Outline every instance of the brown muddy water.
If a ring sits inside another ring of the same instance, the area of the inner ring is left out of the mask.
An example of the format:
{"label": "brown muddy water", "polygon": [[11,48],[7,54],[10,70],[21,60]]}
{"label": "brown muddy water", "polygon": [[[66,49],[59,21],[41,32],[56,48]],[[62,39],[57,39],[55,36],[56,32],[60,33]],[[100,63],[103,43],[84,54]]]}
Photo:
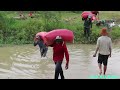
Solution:
{"label": "brown muddy water", "polygon": [[[21,45],[23,46],[5,47],[0,47],[0,79],[53,79],[54,77],[54,70],[55,66],[52,60],[52,49],[50,46],[47,55],[47,57],[43,58],[40,57],[39,47],[38,46],[34,47],[33,45]],[[64,59],[62,67],[63,67],[64,74],[66,79],[92,79],[89,77],[98,75],[99,71],[97,61],[97,57],[92,57],[94,53],[96,47],[95,45],[79,44],[74,44],[70,45],[66,45],[68,46],[68,49],[70,56],[69,70],[65,70],[65,59]],[[107,70],[106,75],[117,76],[120,78],[120,45],[113,45],[112,55],[113,56],[108,59],[108,66]]]}

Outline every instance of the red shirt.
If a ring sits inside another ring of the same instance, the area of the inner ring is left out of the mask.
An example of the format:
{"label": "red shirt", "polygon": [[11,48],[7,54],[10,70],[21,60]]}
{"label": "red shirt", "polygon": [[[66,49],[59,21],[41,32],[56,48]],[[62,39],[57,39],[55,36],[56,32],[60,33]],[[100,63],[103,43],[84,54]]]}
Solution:
{"label": "red shirt", "polygon": [[69,62],[69,54],[65,43],[64,42],[62,43],[58,43],[60,44],[55,43],[52,45],[51,45],[53,48],[53,60],[54,62],[59,61],[63,61],[64,56],[65,54],[66,60],[66,64],[70,63]]}

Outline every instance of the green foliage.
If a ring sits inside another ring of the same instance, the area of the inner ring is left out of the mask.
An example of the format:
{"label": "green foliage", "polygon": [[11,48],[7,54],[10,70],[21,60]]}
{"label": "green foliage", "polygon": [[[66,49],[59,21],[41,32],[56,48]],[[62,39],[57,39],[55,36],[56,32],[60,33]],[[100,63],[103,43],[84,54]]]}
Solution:
{"label": "green foliage", "polygon": [[[27,17],[27,19],[23,20],[14,19],[13,17],[19,13],[16,11],[11,11],[6,12],[2,11],[0,13],[0,45],[3,44],[26,44],[33,43],[33,39],[36,33],[44,31],[48,32],[54,29],[68,29],[73,31],[75,36],[74,39],[75,43],[96,43],[97,38],[100,36],[99,34],[102,27],[98,27],[93,24],[92,32],[90,38],[90,40],[88,40],[84,37],[83,33],[83,21],[81,20],[81,16],[80,16],[82,11],[47,11],[36,11],[35,14],[36,17],[35,18],[31,18]],[[119,39],[120,37],[120,31],[119,27],[114,27],[111,33],[112,40]],[[106,18],[111,18],[105,14],[107,13],[105,12],[103,12],[104,14],[100,16]],[[26,16],[27,16],[29,11],[23,12],[25,15]],[[115,17],[115,13],[114,15],[110,16],[112,17],[113,16]],[[106,17],[103,16],[105,15]]]}

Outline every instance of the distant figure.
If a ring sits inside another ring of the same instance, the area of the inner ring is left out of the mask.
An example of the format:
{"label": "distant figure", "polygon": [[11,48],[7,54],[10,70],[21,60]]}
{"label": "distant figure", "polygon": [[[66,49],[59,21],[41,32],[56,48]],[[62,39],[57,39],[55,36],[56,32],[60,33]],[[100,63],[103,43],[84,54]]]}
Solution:
{"label": "distant figure", "polygon": [[110,56],[111,57],[112,46],[112,42],[110,37],[108,37],[107,29],[105,28],[103,28],[101,32],[101,34],[102,36],[98,38],[97,43],[97,47],[94,55],[92,56],[95,57],[96,57],[97,52],[99,51],[98,58],[98,64],[100,72],[99,73],[101,76],[102,72],[102,62],[104,66],[103,70],[104,69],[103,75],[104,74],[105,75],[107,69],[108,57]]}
{"label": "distant figure", "polygon": [[41,37],[39,36],[37,36],[35,41],[34,42],[34,46],[39,45],[41,56],[41,57],[45,57],[47,53],[48,49],[48,48],[44,43]]}
{"label": "distant figure", "polygon": [[90,37],[91,30],[90,30],[92,27],[92,22],[91,18],[93,18],[89,15],[88,14],[88,18],[84,20],[84,36],[88,38]]}
{"label": "distant figure", "polygon": [[112,27],[116,26],[115,25],[115,24],[114,20],[106,20],[106,24],[105,25],[107,28],[108,32],[112,31]]}
{"label": "distant figure", "polygon": [[112,26],[113,27],[116,25],[114,20],[113,19],[111,20],[98,20],[96,24],[96,26],[102,26],[106,27],[108,31],[111,31],[112,30]]}
{"label": "distant figure", "polygon": [[31,11],[29,14],[29,17],[33,18],[33,13]]}
{"label": "distant figure", "polygon": [[105,26],[106,24],[106,20],[97,20],[96,25],[97,26]]}
{"label": "distant figure", "polygon": [[63,69],[62,68],[62,63],[64,58],[64,54],[66,58],[66,64],[65,69],[68,69],[69,61],[69,54],[65,43],[62,38],[63,37],[57,36],[54,42],[51,46],[52,48],[53,46],[53,60],[56,66],[55,69],[55,74],[54,79],[58,79],[60,73],[61,79],[64,79]]}

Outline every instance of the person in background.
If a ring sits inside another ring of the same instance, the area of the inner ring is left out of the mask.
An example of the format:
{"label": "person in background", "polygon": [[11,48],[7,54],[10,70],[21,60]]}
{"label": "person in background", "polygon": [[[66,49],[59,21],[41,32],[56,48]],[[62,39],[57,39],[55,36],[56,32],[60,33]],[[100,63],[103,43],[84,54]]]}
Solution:
{"label": "person in background", "polygon": [[31,11],[29,14],[30,19],[31,18],[33,18],[33,13]]}
{"label": "person in background", "polygon": [[104,72],[102,73],[105,75],[107,69],[108,57],[111,57],[112,47],[112,42],[110,37],[108,37],[107,29],[105,28],[104,27],[101,31],[101,35],[103,36],[100,36],[97,40],[97,47],[94,55],[92,56],[95,57],[96,57],[97,52],[99,51],[98,58],[98,64],[100,72],[99,73],[101,76],[102,72],[102,62],[104,66],[103,68]]}
{"label": "person in background", "polygon": [[37,39],[34,41],[34,46],[39,45],[41,56],[41,57],[45,57],[47,53],[48,49],[47,45],[45,44],[44,43],[43,39],[39,36],[34,37]]}
{"label": "person in background", "polygon": [[64,79],[63,69],[62,68],[62,63],[64,58],[64,54],[66,58],[66,62],[65,69],[68,69],[69,63],[69,55],[66,45],[61,36],[57,36],[55,39],[54,43],[50,46],[53,47],[53,60],[55,64],[55,72],[54,79],[58,79],[60,73],[61,79]]}
{"label": "person in background", "polygon": [[92,22],[91,18],[93,18],[89,15],[88,14],[88,18],[84,20],[84,36],[87,37],[87,40],[90,36],[91,30],[90,30],[92,27]]}

